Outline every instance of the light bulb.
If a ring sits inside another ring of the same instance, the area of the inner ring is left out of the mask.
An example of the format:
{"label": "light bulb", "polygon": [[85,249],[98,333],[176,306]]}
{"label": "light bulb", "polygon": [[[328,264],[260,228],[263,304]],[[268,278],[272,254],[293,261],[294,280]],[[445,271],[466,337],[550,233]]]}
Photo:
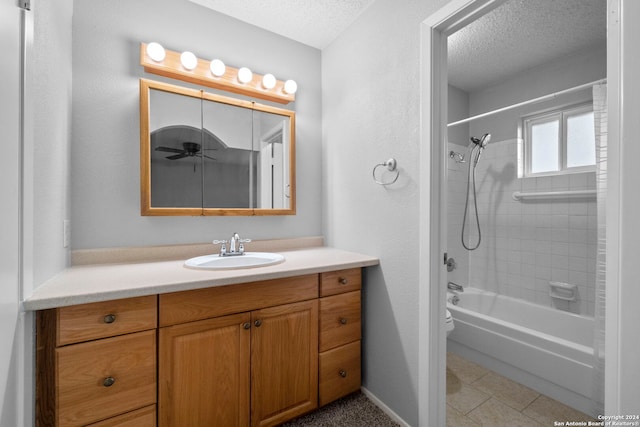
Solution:
{"label": "light bulb", "polygon": [[162,62],[165,58],[166,54],[163,46],[156,42],[150,42],[146,47],[146,53],[153,61],[158,62]]}
{"label": "light bulb", "polygon": [[251,71],[249,68],[243,67],[238,70],[238,75],[237,77],[239,82],[244,84],[248,83],[252,80],[253,76]]}
{"label": "light bulb", "polygon": [[181,54],[180,59],[182,66],[186,69],[190,71],[196,68],[198,61],[197,57],[191,52],[187,51],[186,51]]}
{"label": "light bulb", "polygon": [[293,80],[287,80],[284,85],[284,92],[291,95],[295,94],[297,90],[297,83]]}
{"label": "light bulb", "polygon": [[224,75],[226,71],[226,67],[222,60],[216,59],[215,59],[211,61],[210,66],[210,70],[212,74],[216,77],[220,77]]}
{"label": "light bulb", "polygon": [[262,79],[262,86],[266,89],[272,89],[275,87],[276,83],[276,79],[274,75],[272,74],[265,74]]}

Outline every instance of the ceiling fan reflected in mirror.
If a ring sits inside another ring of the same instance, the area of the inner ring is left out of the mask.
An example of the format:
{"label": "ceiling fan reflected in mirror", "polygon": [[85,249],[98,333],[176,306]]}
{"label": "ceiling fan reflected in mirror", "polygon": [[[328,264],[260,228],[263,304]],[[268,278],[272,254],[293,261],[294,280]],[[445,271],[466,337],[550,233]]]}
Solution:
{"label": "ceiling fan reflected in mirror", "polygon": [[[201,152],[201,145],[197,143],[193,142],[182,142],[183,148],[182,150],[177,148],[162,146],[156,147],[155,151],[167,152],[172,153],[177,153],[166,157],[166,159],[172,160],[176,160],[184,158],[194,158],[193,167],[194,174],[196,171],[196,158],[204,158],[213,160],[217,160],[216,158],[206,155]],[[207,149],[210,150],[217,150],[215,149]]]}
{"label": "ceiling fan reflected in mirror", "polygon": [[201,153],[201,145],[197,143],[193,142],[182,142],[183,149],[179,149],[171,147],[160,146],[155,148],[156,151],[160,151],[164,152],[177,153],[173,155],[165,157],[170,160],[176,160],[187,157],[202,157],[207,158],[212,160],[216,160],[216,158],[209,156],[205,154]]}

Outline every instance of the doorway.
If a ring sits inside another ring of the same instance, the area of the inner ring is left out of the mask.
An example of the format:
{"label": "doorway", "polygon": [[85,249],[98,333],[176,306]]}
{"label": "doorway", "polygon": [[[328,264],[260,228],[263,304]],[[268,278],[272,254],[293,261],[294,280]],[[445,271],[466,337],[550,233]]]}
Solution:
{"label": "doorway", "polygon": [[[421,269],[421,330],[430,330],[429,334],[421,333],[421,360],[424,364],[421,370],[421,396],[430,396],[429,403],[424,400],[420,408],[420,425],[428,425],[427,417],[432,423],[437,420],[439,425],[444,425],[445,415],[444,391],[446,387],[444,368],[446,364],[446,349],[444,327],[445,298],[447,278],[446,268],[441,260],[448,247],[446,234],[448,219],[446,208],[447,196],[443,189],[447,175],[448,149],[445,145],[446,137],[446,113],[448,105],[447,91],[447,37],[488,12],[502,5],[504,1],[461,1],[449,3],[426,21],[423,26],[423,53],[422,93],[423,117],[422,130],[424,149],[421,154],[421,163],[425,169],[422,180],[421,213],[423,228],[421,232],[421,250],[430,262]],[[614,278],[608,278],[608,291],[615,292],[617,284]],[[619,160],[609,156],[609,168],[616,167],[611,163]],[[612,88],[618,87],[614,77],[609,82]],[[611,93],[609,103],[618,97],[618,93]],[[616,356],[610,347],[607,351],[607,357]],[[619,200],[609,199],[609,204],[619,205]],[[620,52],[608,52],[609,60]],[[609,9],[617,10],[615,4],[609,4]]]}

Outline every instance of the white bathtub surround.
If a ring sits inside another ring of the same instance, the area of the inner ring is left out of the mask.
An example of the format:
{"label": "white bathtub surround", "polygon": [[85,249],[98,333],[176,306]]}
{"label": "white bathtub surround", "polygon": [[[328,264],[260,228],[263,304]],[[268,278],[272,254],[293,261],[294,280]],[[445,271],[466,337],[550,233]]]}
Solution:
{"label": "white bathtub surround", "polygon": [[[592,316],[594,315],[597,216],[595,199],[563,198],[515,201],[512,197],[514,191],[532,192],[543,191],[588,190],[595,189],[595,172],[531,178],[518,178],[518,139],[490,142],[477,166],[476,174],[482,243],[476,251],[466,252],[459,243],[466,190],[467,164],[457,164],[451,158],[448,165],[448,228],[449,255],[457,259],[459,268],[455,275],[461,283],[545,306]],[[577,287],[576,301],[552,300],[549,295],[549,281],[569,283]],[[461,146],[450,143],[450,149],[460,151]],[[468,264],[468,273],[459,267]]]}
{"label": "white bathtub surround", "polygon": [[591,398],[594,323],[592,318],[562,311],[474,288],[466,288],[464,293],[458,295],[460,299],[457,306],[447,302],[447,307],[452,313],[456,327],[448,340],[447,349],[578,410],[592,415]]}

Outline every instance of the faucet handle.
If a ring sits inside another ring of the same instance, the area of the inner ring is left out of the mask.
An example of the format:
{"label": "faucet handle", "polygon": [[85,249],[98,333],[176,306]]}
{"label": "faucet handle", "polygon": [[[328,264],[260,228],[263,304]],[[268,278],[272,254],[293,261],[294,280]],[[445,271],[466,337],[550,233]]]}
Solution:
{"label": "faucet handle", "polygon": [[220,253],[221,256],[223,256],[227,253],[226,244],[229,242],[226,240],[213,240],[212,244],[221,244]]}
{"label": "faucet handle", "polygon": [[244,254],[244,243],[248,243],[251,242],[251,239],[239,239],[238,241],[239,243],[238,252],[242,254]]}

